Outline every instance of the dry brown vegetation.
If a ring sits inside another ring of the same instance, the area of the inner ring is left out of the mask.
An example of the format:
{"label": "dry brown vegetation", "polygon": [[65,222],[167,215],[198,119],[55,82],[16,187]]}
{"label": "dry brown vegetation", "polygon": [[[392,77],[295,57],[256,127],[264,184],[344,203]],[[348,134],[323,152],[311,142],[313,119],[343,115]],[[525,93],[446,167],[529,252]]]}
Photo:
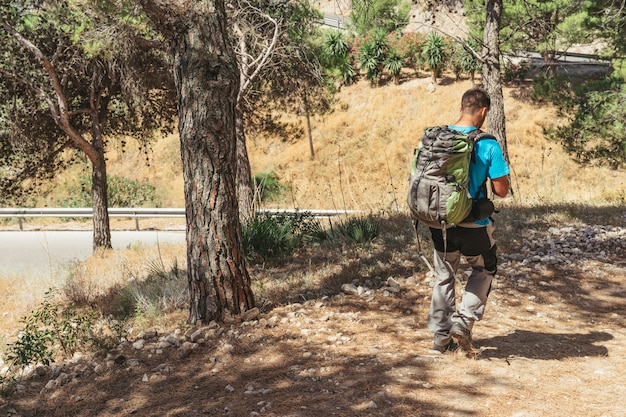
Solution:
{"label": "dry brown vegetation", "polygon": [[[278,326],[239,326],[238,322],[225,324],[223,334],[195,350],[190,357],[181,360],[173,353],[143,356],[129,348],[124,354],[129,358],[139,357],[140,368],[115,367],[51,391],[41,390],[47,379],[33,381],[22,394],[0,400],[0,411],[23,416],[198,416],[213,415],[324,416],[622,416],[626,411],[619,400],[626,391],[626,335],[620,311],[626,308],[623,289],[625,274],[623,236],[572,264],[558,263],[532,268],[525,279],[516,275],[527,266],[509,259],[495,283],[484,321],[476,326],[474,337],[484,352],[473,360],[462,355],[430,355],[431,337],[425,325],[430,292],[428,271],[417,255],[417,247],[404,202],[409,160],[423,128],[456,121],[460,96],[470,83],[443,79],[432,94],[427,91],[428,80],[408,74],[400,85],[387,84],[373,90],[366,81],[341,90],[334,113],[314,120],[315,161],[310,159],[306,138],[253,137],[248,140],[253,171],[274,170],[291,189],[277,205],[285,207],[364,210],[383,217],[381,237],[369,245],[336,245],[306,248],[281,265],[250,265],[262,318],[280,317]],[[559,121],[553,108],[531,104],[526,88],[505,87],[505,100],[514,197],[500,202],[498,241],[503,255],[519,254],[530,257],[540,249],[523,249],[535,241],[542,242],[550,227],[608,224],[624,227],[623,207],[626,190],[626,173],[595,167],[580,167],[556,143],[545,142],[541,129]],[[182,185],[176,140],[172,136],[154,145],[149,169],[138,170],[145,155],[132,149],[110,158],[110,173],[151,179],[163,190],[164,206],[182,206]],[[140,248],[99,255],[78,266],[83,285],[99,289],[145,272],[145,263],[159,257],[184,264],[184,246],[157,250]],[[0,280],[1,307],[3,334],[14,336],[14,321],[32,302],[15,281]],[[336,296],[342,283],[356,282],[374,289],[372,297]],[[181,314],[144,324],[165,331],[183,325]],[[142,376],[162,363],[173,369],[156,382],[142,382]],[[402,284],[399,294],[388,296],[382,289],[390,276]]]}

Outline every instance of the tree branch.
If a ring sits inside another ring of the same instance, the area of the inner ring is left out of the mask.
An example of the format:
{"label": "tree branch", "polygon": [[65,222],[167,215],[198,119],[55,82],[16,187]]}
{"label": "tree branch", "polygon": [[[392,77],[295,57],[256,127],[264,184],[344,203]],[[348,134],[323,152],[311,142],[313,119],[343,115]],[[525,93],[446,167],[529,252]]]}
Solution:
{"label": "tree branch", "polygon": [[[257,8],[250,6],[248,7],[264,19],[270,22],[273,26],[273,31],[272,38],[266,43],[262,50],[256,58],[247,53],[247,46],[245,38],[245,34],[238,23],[235,23],[235,31],[239,39],[239,46],[240,50],[237,54],[241,56],[240,62],[241,68],[241,85],[237,99],[238,102],[245,93],[254,79],[255,79],[266,64],[273,53],[276,47],[280,34],[280,22],[273,18],[267,14],[262,12]],[[254,68],[253,73],[249,73],[249,68]],[[248,61],[252,58],[252,62]]]}
{"label": "tree branch", "polygon": [[74,129],[69,121],[69,115],[67,101],[54,66],[38,47],[23,36],[9,24],[0,19],[0,25],[21,45],[35,57],[39,61],[46,72],[56,96],[58,107],[55,106],[51,98],[46,94],[44,90],[36,86],[25,79],[2,69],[2,72],[7,74],[30,88],[45,101],[48,105],[53,118],[57,124],[88,157],[93,161],[95,160],[95,151],[89,142],[83,138],[81,134]]}

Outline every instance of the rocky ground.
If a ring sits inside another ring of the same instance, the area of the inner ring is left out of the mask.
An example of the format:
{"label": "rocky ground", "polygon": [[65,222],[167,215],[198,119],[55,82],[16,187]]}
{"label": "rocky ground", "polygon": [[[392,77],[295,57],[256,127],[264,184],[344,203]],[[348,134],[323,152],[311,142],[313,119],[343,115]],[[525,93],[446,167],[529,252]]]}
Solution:
{"label": "rocky ground", "polygon": [[[270,309],[251,311],[240,321],[188,329],[175,329],[162,334],[146,332],[110,351],[92,355],[79,355],[62,364],[31,370],[18,386],[18,393],[0,400],[0,415],[30,417],[41,416],[328,416],[583,416],[614,417],[626,415],[626,406],[621,400],[626,394],[626,332],[625,327],[626,227],[577,224],[542,228],[520,227],[519,238],[505,244],[501,256],[501,272],[494,285],[484,320],[475,326],[474,338],[479,354],[469,357],[462,353],[439,355],[430,353],[431,337],[425,325],[432,279],[426,269],[418,268],[414,244],[393,248],[395,266],[386,277],[357,279],[345,284],[341,293],[328,294]],[[355,263],[338,267],[336,274],[349,274]]]}

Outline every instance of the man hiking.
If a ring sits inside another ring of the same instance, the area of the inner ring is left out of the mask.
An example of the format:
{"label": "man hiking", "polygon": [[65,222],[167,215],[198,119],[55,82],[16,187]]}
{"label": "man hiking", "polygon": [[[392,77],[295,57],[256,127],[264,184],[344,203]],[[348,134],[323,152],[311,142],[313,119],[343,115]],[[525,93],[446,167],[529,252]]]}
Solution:
{"label": "man hiking", "polygon": [[[493,221],[488,217],[477,221],[448,225],[436,222],[428,224],[435,250],[434,257],[435,280],[427,322],[430,331],[434,332],[434,341],[433,350],[440,353],[456,350],[459,346],[468,353],[473,351],[471,334],[475,322],[482,319],[493,278],[497,269],[496,245],[492,235],[494,228]],[[500,197],[505,197],[509,190],[509,176],[510,171],[498,142],[491,136],[484,136],[473,143],[473,152],[469,168],[469,194],[474,199],[487,199],[487,180],[490,180],[492,193]],[[480,88],[474,88],[465,92],[461,98],[460,120],[447,128],[467,135],[482,127],[490,107],[491,101],[486,91]],[[463,255],[473,270],[466,283],[460,304],[456,307],[455,276]]]}

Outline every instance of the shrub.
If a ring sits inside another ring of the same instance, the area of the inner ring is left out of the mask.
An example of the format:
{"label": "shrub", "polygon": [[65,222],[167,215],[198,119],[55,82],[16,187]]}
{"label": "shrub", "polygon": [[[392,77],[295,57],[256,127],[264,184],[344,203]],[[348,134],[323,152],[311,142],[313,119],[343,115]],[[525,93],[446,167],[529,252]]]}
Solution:
{"label": "shrub", "polygon": [[64,356],[70,356],[80,349],[99,345],[100,340],[94,330],[94,326],[98,315],[90,309],[78,309],[73,304],[67,305],[55,300],[52,292],[48,291],[38,308],[22,319],[24,326],[19,332],[17,340],[13,343],[8,344],[6,357],[11,369],[23,369],[27,366],[38,364],[48,365],[53,361],[56,351],[56,346],[60,346]]}
{"label": "shrub", "polygon": [[357,74],[355,67],[351,44],[352,40],[345,37],[342,31],[331,31],[324,34],[322,40],[322,59],[325,70],[332,77],[339,80],[343,85],[349,85],[353,83]]}
{"label": "shrub", "polygon": [[153,318],[162,314],[167,313],[184,308],[188,305],[188,284],[186,279],[183,279],[183,275],[176,261],[171,269],[167,269],[161,260],[153,260],[147,264],[147,278],[141,281],[135,280],[130,282],[127,288],[128,293],[134,302],[136,316]]}
{"label": "shrub", "polygon": [[388,71],[394,81],[395,85],[399,83],[400,75],[404,62],[403,58],[401,57],[397,51],[392,49],[389,52],[388,56],[385,58],[384,65],[385,70]]}
{"label": "shrub", "polygon": [[455,42],[448,47],[451,52],[450,57],[450,65],[455,74],[456,79],[460,79],[461,73],[467,73],[469,78],[474,82],[474,73],[481,71],[481,64],[477,57],[471,51],[479,51],[479,45],[473,38],[469,37],[462,43]]}
{"label": "shrub", "polygon": [[561,114],[570,117],[569,124],[547,128],[545,132],[548,139],[559,142],[568,153],[574,156],[579,163],[604,165],[614,168],[626,166],[626,141],[623,134],[626,115],[623,104],[626,99],[626,89],[622,79],[608,77],[602,80],[587,80],[583,82],[570,77],[556,76],[551,78],[547,77],[537,77],[533,83],[534,90],[533,98],[547,100],[556,105]]}
{"label": "shrub", "polygon": [[442,36],[435,32],[431,32],[426,37],[423,45],[422,56],[424,62],[432,72],[432,78],[435,82],[438,75],[442,70],[449,53],[445,40]]}
{"label": "shrub", "polygon": [[259,257],[266,261],[290,254],[305,241],[309,242],[325,240],[328,236],[321,226],[318,220],[313,218],[308,212],[294,214],[288,213],[277,215],[266,213],[259,215],[247,224],[243,226],[242,230],[244,250],[249,260]]}
{"label": "shrub", "polygon": [[387,43],[387,33],[381,30],[376,30],[363,39],[363,41],[359,47],[357,56],[360,69],[365,70],[367,78],[373,86],[377,85],[384,66],[385,59],[388,53],[389,47]]}
{"label": "shrub", "polygon": [[284,185],[279,181],[278,176],[274,171],[270,172],[264,172],[256,174],[254,178],[257,198],[259,201],[264,202],[271,201],[279,197],[289,186]]}
{"label": "shrub", "polygon": [[408,65],[414,68],[421,64],[421,52],[423,48],[424,38],[422,34],[414,32],[399,35],[396,33],[388,35],[388,41],[391,48],[397,51],[402,58],[406,61]]}
{"label": "shrub", "polygon": [[[123,207],[160,206],[156,196],[156,188],[146,180],[139,181],[117,176],[107,176],[108,192],[108,207]],[[61,207],[92,207],[91,198],[92,178],[88,175],[81,176],[77,185],[68,187],[67,192],[68,196],[58,202]]]}
{"label": "shrub", "polygon": [[364,243],[373,241],[380,233],[380,222],[369,215],[365,217],[352,218],[345,221],[341,222],[337,228],[337,233],[356,243]]}

